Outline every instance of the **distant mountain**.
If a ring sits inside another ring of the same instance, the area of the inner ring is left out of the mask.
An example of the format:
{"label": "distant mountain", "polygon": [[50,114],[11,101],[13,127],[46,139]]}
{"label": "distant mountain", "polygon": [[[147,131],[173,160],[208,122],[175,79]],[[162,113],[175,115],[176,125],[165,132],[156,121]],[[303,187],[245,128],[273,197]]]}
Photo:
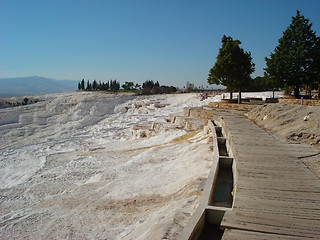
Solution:
{"label": "distant mountain", "polygon": [[49,78],[42,77],[36,76],[29,77],[5,78],[0,78],[0,97],[20,96],[25,95],[29,95],[46,94],[53,93],[68,92],[77,90],[77,86],[78,82],[71,80],[57,80]]}

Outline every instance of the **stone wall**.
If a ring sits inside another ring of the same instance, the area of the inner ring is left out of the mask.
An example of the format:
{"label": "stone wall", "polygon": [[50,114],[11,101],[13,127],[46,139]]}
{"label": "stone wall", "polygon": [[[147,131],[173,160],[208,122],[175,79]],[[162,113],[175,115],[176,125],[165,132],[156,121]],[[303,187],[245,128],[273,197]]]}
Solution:
{"label": "stone wall", "polygon": [[[283,98],[282,100],[280,97],[279,102],[280,102],[288,104],[301,104],[301,99],[289,99]],[[316,106],[320,106],[320,102],[319,100],[303,99],[303,105]]]}
{"label": "stone wall", "polygon": [[223,103],[211,102],[207,104],[209,105],[207,106],[214,108],[228,109],[241,110],[246,111],[250,111],[257,106],[253,105],[243,104],[237,104]]}

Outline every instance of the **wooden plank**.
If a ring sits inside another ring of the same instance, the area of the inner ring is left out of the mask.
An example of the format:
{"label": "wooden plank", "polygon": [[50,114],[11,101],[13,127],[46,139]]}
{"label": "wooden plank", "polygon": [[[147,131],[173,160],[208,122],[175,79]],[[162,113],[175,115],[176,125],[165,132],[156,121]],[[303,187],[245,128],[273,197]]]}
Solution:
{"label": "wooden plank", "polygon": [[262,189],[258,188],[250,189],[245,188],[241,188],[238,186],[236,194],[239,194],[239,196],[236,196],[238,201],[240,201],[244,199],[246,201],[247,198],[256,198],[266,200],[271,199],[275,199],[279,201],[283,201],[288,202],[289,200],[289,203],[294,202],[312,203],[313,202],[317,204],[320,197],[320,193],[314,192],[307,192],[306,194],[302,194],[295,192],[291,191],[270,189],[266,188]]}
{"label": "wooden plank", "polygon": [[264,240],[268,239],[273,240],[309,240],[313,239],[314,240],[314,238],[310,238],[293,236],[281,235],[266,233],[247,231],[240,230],[234,229],[226,229],[224,233],[222,239],[223,240],[245,240],[249,239],[256,240]]}
{"label": "wooden plank", "polygon": [[260,215],[258,215],[254,218],[251,216],[240,215],[238,216],[234,216],[231,220],[226,217],[224,222],[220,226],[224,228],[235,229],[241,229],[249,231],[262,232],[266,232],[276,234],[297,236],[306,237],[312,237],[320,240],[319,225],[315,222],[310,221],[306,221],[302,219],[283,217],[279,215],[274,217],[274,215],[270,216],[263,214],[263,218],[260,218]]}

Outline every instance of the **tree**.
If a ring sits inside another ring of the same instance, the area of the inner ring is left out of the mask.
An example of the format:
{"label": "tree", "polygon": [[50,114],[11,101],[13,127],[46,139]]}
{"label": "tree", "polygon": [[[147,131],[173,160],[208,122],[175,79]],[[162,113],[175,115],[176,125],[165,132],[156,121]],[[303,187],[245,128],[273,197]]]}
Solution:
{"label": "tree", "polygon": [[87,84],[86,90],[89,91],[92,89],[91,85],[89,80],[88,79]]}
{"label": "tree", "polygon": [[22,105],[27,105],[29,100],[28,98],[24,98],[23,103],[22,101]]}
{"label": "tree", "polygon": [[122,88],[125,90],[132,90],[134,87],[134,83],[132,82],[127,82],[126,80],[125,84],[122,85]]}
{"label": "tree", "polygon": [[187,81],[186,86],[187,91],[193,91],[195,88],[194,84],[189,82],[190,81]]}
{"label": "tree", "polygon": [[225,85],[230,92],[230,97],[232,100],[232,94],[234,90],[238,90],[239,94],[240,102],[241,100],[241,92],[244,87],[248,84],[251,78],[250,76],[254,71],[254,66],[250,52],[246,52],[238,46],[242,43],[238,40],[234,40],[229,36],[228,38],[224,35],[221,41],[222,42],[222,46],[219,50],[215,65],[210,69],[208,76],[208,83],[210,84]]}
{"label": "tree", "polygon": [[316,48],[315,53],[315,67],[316,65],[315,70],[316,80],[314,84],[315,86],[317,83],[318,95],[317,93],[319,100],[320,98],[320,37],[318,37],[317,40]]}
{"label": "tree", "polygon": [[149,88],[147,89],[152,89],[155,85],[153,80],[147,80],[142,84],[142,88],[144,89]]}
{"label": "tree", "polygon": [[141,85],[137,83],[136,85],[135,83],[135,89],[141,89]]}
{"label": "tree", "polygon": [[265,57],[266,65],[266,76],[280,85],[290,86],[294,87],[294,94],[297,98],[299,94],[299,88],[304,85],[309,85],[316,81],[317,74],[319,74],[319,63],[317,67],[316,60],[317,53],[319,46],[319,38],[317,38],[315,32],[311,29],[312,25],[298,10],[297,15],[293,17],[291,23],[283,33],[282,37],[278,40],[278,44],[273,53],[270,54],[270,58]]}
{"label": "tree", "polygon": [[108,81],[105,86],[105,89],[108,90],[110,89],[110,82]]}
{"label": "tree", "polygon": [[173,86],[170,86],[170,92],[173,93],[177,91],[177,88]]}
{"label": "tree", "polygon": [[92,84],[92,90],[97,90],[98,88],[98,84],[96,80],[94,80]]}
{"label": "tree", "polygon": [[85,88],[85,80],[83,78],[80,85],[81,85],[81,90],[84,90]]}
{"label": "tree", "polygon": [[115,92],[119,90],[120,88],[120,83],[115,79],[116,80],[111,80],[110,83],[110,90],[114,91]]}

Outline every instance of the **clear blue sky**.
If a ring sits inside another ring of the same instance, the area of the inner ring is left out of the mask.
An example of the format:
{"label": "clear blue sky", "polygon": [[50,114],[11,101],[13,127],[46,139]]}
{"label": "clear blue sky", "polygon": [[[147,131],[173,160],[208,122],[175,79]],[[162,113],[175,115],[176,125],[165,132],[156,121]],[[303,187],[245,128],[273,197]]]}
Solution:
{"label": "clear blue sky", "polygon": [[85,79],[106,81],[115,78],[122,83],[129,80],[140,84],[146,80],[151,79],[167,85],[184,86],[187,81],[200,85],[207,86],[207,73],[214,64],[221,44],[221,39],[224,34],[240,40],[245,51],[250,51],[257,68],[253,76],[263,75],[265,64],[264,58],[274,50],[282,33],[288,27],[297,9],[313,23],[313,30],[320,34],[320,0],[279,0],[275,1],[241,0],[208,1],[148,0],[125,1],[77,0],[0,0],[0,77],[41,76],[62,79],[80,80]]}

